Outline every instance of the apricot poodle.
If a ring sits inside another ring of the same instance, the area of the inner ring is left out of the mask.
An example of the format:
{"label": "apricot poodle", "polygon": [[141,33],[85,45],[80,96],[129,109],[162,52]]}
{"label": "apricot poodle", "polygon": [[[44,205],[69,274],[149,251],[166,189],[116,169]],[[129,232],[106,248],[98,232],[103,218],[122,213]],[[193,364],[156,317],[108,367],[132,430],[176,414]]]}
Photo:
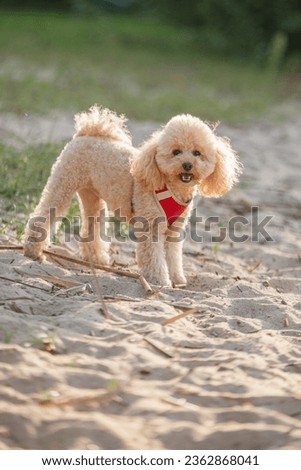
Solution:
{"label": "apricot poodle", "polygon": [[75,115],[76,132],[72,140],[65,147],[55,163],[38,205],[28,222],[25,233],[24,250],[26,256],[43,261],[43,251],[48,243],[55,219],[51,218],[51,211],[55,210],[56,219],[65,215],[75,192],[79,197],[81,216],[81,236],[80,251],[83,258],[101,264],[109,264],[109,244],[104,239],[106,210],[116,211],[137,229],[137,260],[139,269],[149,282],[160,286],[183,285],[187,284],[182,265],[182,250],[183,240],[181,234],[187,222],[192,206],[192,201],[197,190],[206,197],[218,197],[229,191],[240,173],[240,167],[235,153],[226,139],[216,136],[213,130],[203,121],[190,115],[175,116],[160,130],[154,133],[138,150],[133,147],[123,116],[119,117],[110,110],[93,106],[88,112]]}

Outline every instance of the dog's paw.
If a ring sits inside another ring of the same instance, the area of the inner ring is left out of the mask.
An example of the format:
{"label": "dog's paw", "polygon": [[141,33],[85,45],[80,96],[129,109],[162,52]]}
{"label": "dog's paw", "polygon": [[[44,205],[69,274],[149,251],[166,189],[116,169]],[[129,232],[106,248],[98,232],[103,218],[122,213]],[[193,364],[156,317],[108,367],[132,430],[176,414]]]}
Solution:
{"label": "dog's paw", "polygon": [[163,276],[157,276],[153,274],[150,275],[146,274],[144,276],[149,283],[156,286],[161,287],[172,287],[172,283],[169,277]]}
{"label": "dog's paw", "polygon": [[93,258],[93,262],[96,264],[107,266],[109,266],[111,263],[110,256],[106,253],[104,253],[100,255]]}
{"label": "dog's paw", "polygon": [[81,247],[80,252],[81,258],[84,260],[94,264],[103,265],[107,266],[110,265],[110,257],[108,253],[104,251],[105,252],[100,252],[97,250],[91,248]]}
{"label": "dog's paw", "polygon": [[24,255],[29,258],[35,261],[42,263],[46,261],[46,257],[43,253],[36,255],[38,254],[29,254],[26,252],[24,252]]}
{"label": "dog's paw", "polygon": [[41,262],[45,262],[46,258],[42,250],[39,249],[34,245],[30,243],[26,244],[24,244],[24,255],[29,258],[30,258],[35,261]]}
{"label": "dog's paw", "polygon": [[183,275],[178,275],[173,277],[172,278],[172,286],[175,287],[185,287],[187,284],[187,280],[185,276]]}

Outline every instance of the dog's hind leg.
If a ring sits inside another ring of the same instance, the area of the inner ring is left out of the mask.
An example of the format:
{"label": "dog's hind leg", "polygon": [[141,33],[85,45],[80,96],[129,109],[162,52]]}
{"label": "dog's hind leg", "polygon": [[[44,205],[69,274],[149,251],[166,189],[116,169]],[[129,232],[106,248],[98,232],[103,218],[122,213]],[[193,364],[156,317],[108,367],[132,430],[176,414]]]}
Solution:
{"label": "dog's hind leg", "polygon": [[42,261],[44,260],[43,250],[48,244],[49,240],[56,223],[61,221],[61,218],[66,214],[75,190],[66,177],[58,172],[53,172],[48,181],[44,189],[39,203],[34,212],[30,217],[25,230],[24,241],[24,254],[29,257]]}
{"label": "dog's hind leg", "polygon": [[90,188],[85,188],[78,191],[81,214],[80,251],[82,258],[93,263],[96,263],[106,265],[110,263],[109,251],[110,245],[107,239],[106,241],[105,224],[107,211],[105,201],[100,198],[95,191]]}

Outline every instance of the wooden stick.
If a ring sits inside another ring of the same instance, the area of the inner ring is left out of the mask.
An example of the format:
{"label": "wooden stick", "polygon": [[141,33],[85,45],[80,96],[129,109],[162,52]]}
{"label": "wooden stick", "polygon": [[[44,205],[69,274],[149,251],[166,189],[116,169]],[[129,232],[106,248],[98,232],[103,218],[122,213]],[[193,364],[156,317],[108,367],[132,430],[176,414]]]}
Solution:
{"label": "wooden stick", "polygon": [[246,268],[249,273],[251,273],[255,270],[261,265],[261,261],[256,261],[256,262],[249,266],[246,267],[248,268]]}
{"label": "wooden stick", "polygon": [[117,294],[116,296],[103,294],[103,299],[107,302],[123,302],[121,301],[130,302],[140,302],[140,299],[133,298]]}
{"label": "wooden stick", "polygon": [[[100,270],[127,277],[139,280],[145,290],[147,294],[151,294],[155,292],[154,291],[146,280],[141,274],[133,272],[110,267],[104,265],[94,264],[94,268]],[[90,263],[86,261],[64,255],[59,254],[46,249],[42,251],[47,255],[55,257],[73,263],[88,267],[91,267]],[[22,250],[24,246],[20,245],[13,246],[12,245],[0,245],[0,250]]]}
{"label": "wooden stick", "polygon": [[23,246],[21,245],[0,245],[0,250],[23,250]]}
{"label": "wooden stick", "polygon": [[169,358],[173,358],[174,356],[172,353],[171,354],[167,348],[164,348],[164,350],[158,342],[148,338],[149,337],[143,337],[143,340],[153,347],[154,349]]}
{"label": "wooden stick", "polygon": [[48,292],[48,290],[41,287],[35,285],[31,285],[23,282],[22,281],[13,279],[0,275],[0,279],[1,279],[14,283],[23,285],[28,287],[37,289]]}
{"label": "wooden stick", "polygon": [[199,309],[197,308],[193,308],[185,312],[183,312],[169,319],[162,321],[160,325],[165,326],[174,322],[189,315],[191,315],[199,312]]}
{"label": "wooden stick", "polygon": [[[94,268],[115,274],[139,280],[144,288],[148,294],[153,293],[152,289],[144,277],[138,273],[136,273],[129,271],[122,270],[120,269],[98,264],[94,264]],[[73,263],[89,267],[91,267],[89,262],[75,258],[55,253],[49,250],[43,250],[44,253]]]}
{"label": "wooden stick", "polygon": [[101,394],[88,396],[77,397],[73,397],[65,399],[51,399],[43,401],[43,400],[39,401],[39,404],[44,407],[56,407],[75,406],[81,404],[89,404],[94,402],[105,403],[113,398],[114,393],[110,391],[106,391]]}

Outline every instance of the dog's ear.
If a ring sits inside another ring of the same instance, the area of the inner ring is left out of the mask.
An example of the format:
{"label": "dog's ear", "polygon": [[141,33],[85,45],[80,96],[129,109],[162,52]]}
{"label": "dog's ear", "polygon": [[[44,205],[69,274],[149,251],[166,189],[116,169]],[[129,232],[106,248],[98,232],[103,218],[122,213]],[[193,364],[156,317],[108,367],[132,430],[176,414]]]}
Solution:
{"label": "dog's ear", "polygon": [[153,134],[151,138],[147,141],[140,147],[138,157],[132,162],[131,169],[131,173],[134,177],[136,179],[148,189],[152,190],[162,188],[164,185],[164,181],[163,176],[160,171],[157,164],[156,160],[156,156],[159,137],[162,131],[158,131]]}
{"label": "dog's ear", "polygon": [[202,180],[199,185],[199,190],[202,195],[209,197],[217,197],[221,196],[230,190],[235,182],[236,182],[241,171],[241,167],[238,161],[237,157],[228,140],[218,137],[216,142],[217,146],[216,153],[216,162],[214,170],[210,175]]}

